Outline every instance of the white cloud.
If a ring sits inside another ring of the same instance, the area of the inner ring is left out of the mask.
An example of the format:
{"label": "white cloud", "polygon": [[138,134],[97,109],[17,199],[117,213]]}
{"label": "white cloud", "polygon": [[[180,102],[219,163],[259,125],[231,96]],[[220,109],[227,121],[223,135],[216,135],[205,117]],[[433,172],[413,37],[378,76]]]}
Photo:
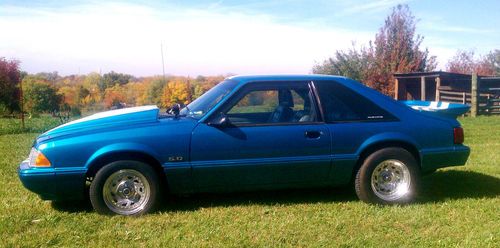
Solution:
{"label": "white cloud", "polygon": [[0,11],[0,28],[4,34],[0,39],[0,56],[21,59],[23,69],[30,72],[47,71],[58,71],[62,74],[84,73],[101,70],[105,72],[112,70],[139,75],[161,74],[161,65],[160,42],[165,46],[166,73],[186,75],[234,73],[308,73],[315,61],[324,59],[338,49],[348,48],[353,40],[363,43],[367,42],[374,34],[341,29],[315,28],[308,24],[280,24],[269,15],[254,15],[239,13],[221,13],[211,9],[183,9],[172,7],[158,9],[132,4],[103,3],[99,4],[73,6],[62,9],[37,9],[3,6]]}
{"label": "white cloud", "polygon": [[436,22],[424,22],[419,26],[426,30],[433,31],[450,33],[469,34],[497,34],[496,30],[488,29],[477,28],[458,26],[450,25],[446,25],[442,23]]}
{"label": "white cloud", "polygon": [[366,15],[367,13],[371,13],[384,11],[385,12],[391,9],[399,4],[404,4],[410,1],[410,0],[372,0],[370,1],[353,3],[352,1],[345,1],[346,7],[347,8],[343,11],[348,14],[361,14]]}

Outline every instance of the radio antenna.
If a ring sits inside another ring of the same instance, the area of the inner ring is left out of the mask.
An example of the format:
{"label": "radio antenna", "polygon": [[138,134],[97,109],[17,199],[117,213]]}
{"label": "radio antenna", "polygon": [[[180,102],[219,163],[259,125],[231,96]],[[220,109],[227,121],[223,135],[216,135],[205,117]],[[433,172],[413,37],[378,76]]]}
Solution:
{"label": "radio antenna", "polygon": [[163,76],[164,82],[166,81],[165,72],[164,57],[163,48],[163,44],[161,41],[161,52],[162,66]]}

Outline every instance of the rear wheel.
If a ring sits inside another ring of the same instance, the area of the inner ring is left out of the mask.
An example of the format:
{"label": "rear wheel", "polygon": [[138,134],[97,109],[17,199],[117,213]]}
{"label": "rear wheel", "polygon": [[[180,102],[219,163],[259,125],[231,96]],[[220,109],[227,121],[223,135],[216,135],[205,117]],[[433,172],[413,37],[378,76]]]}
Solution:
{"label": "rear wheel", "polygon": [[406,150],[401,148],[394,147],[378,150],[366,158],[363,164],[357,173],[355,181],[355,189],[358,196],[364,202],[380,204],[406,204],[414,201],[417,193],[417,188],[419,184],[419,172],[418,165],[413,155]]}
{"label": "rear wheel", "polygon": [[137,161],[116,161],[105,166],[98,171],[90,187],[90,198],[92,205],[96,211],[102,214],[136,215],[140,215],[153,211],[157,204],[160,190],[158,176],[150,165]]}

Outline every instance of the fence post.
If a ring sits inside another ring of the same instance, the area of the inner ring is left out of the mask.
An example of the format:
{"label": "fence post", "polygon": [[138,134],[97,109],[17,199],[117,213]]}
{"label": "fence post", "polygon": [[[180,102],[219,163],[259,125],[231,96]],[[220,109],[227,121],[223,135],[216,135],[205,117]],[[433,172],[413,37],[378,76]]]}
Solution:
{"label": "fence post", "polygon": [[472,117],[476,117],[478,113],[479,102],[478,99],[478,77],[477,73],[473,73],[472,75],[471,82],[471,115]]}
{"label": "fence post", "polygon": [[436,80],[436,85],[435,100],[436,102],[440,101],[440,89],[439,89],[441,85],[441,80],[439,76],[437,78],[436,76],[435,82]]}
{"label": "fence post", "polygon": [[426,101],[426,81],[425,81],[426,79],[423,75],[421,78],[421,99],[422,101]]}
{"label": "fence post", "polygon": [[395,87],[394,98],[395,100],[399,100],[399,82],[398,78],[395,78]]}

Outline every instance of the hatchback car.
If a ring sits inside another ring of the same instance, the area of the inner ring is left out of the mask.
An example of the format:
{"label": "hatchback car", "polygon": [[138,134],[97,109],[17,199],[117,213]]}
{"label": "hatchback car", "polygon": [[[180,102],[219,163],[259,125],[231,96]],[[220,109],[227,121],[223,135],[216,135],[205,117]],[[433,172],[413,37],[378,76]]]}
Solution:
{"label": "hatchback car", "polygon": [[22,162],[19,168],[19,176],[25,187],[47,200],[64,201],[88,197],[97,212],[105,214],[138,215],[153,211],[164,191],[174,194],[201,192],[230,191],[344,185],[354,181],[355,192],[362,201],[379,204],[404,204],[412,202],[415,198],[421,176],[442,167],[465,164],[471,150],[463,144],[463,130],[455,118],[441,117],[413,109],[355,81],[344,77],[317,75],[237,76],[228,78],[179,111],[175,108],[168,114],[161,114],[156,106],[135,107],[99,113],[62,125],[39,136],[35,141],[28,159]]}

